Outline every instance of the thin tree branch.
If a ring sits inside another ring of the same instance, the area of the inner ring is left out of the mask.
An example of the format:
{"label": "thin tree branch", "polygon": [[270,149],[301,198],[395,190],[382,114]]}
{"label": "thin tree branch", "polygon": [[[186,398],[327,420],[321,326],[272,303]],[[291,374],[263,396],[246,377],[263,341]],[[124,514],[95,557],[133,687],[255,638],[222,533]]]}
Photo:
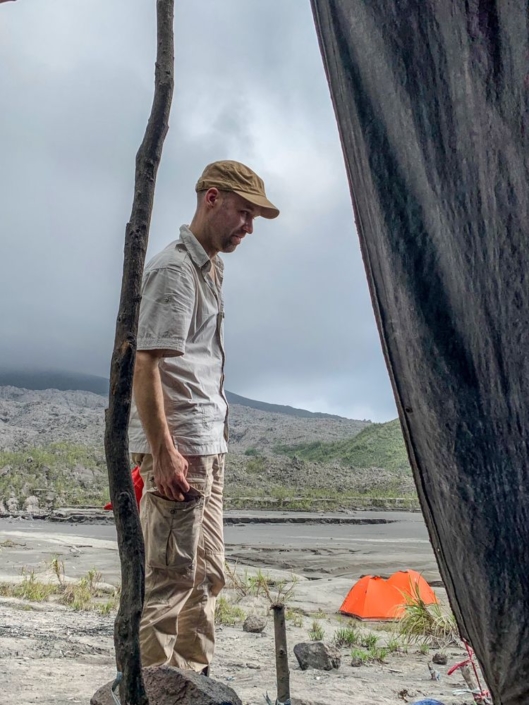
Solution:
{"label": "thin tree branch", "polygon": [[167,131],[174,84],[174,0],[157,0],[157,50],[154,97],[150,116],[143,140],[136,157],[135,190],[130,220],[126,227],[123,276],[121,294],[111,366],[109,404],[106,416],[105,444],[111,499],[115,517],[121,566],[122,592],[114,633],[117,668],[123,675],[120,686],[120,697],[123,705],[149,705],[143,682],[139,644],[139,629],[144,597],[144,545],[131,478],[128,444],[128,433],[142,278],[153,206],[157,172]]}

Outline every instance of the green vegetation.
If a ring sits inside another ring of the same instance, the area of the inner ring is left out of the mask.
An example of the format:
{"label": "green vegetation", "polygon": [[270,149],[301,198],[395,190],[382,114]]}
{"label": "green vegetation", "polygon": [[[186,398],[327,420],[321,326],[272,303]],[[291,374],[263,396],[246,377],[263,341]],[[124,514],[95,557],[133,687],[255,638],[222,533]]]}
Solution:
{"label": "green vegetation", "polygon": [[56,443],[41,447],[36,447],[16,452],[0,451],[0,497],[7,498],[12,495],[20,498],[36,495],[39,499],[41,506],[67,504],[71,506],[84,505],[103,506],[108,500],[108,484],[105,459],[102,450],[68,443]]}
{"label": "green vegetation", "polygon": [[311,641],[322,641],[325,635],[324,630],[322,626],[318,620],[314,620],[308,634]]}
{"label": "green vegetation", "polygon": [[333,460],[337,460],[345,465],[358,468],[384,468],[390,470],[400,470],[410,468],[399,421],[397,420],[382,424],[372,424],[363,429],[359,434],[350,439],[329,443],[317,442],[292,446],[277,446],[275,451],[289,456],[315,462],[327,462]]}
{"label": "green vegetation", "polygon": [[386,646],[388,652],[391,653],[397,653],[403,650],[400,643],[398,639],[394,637],[393,638],[389,640]]}
{"label": "green vegetation", "polygon": [[216,600],[215,617],[215,623],[221,625],[232,626],[244,620],[246,616],[245,612],[238,606],[230,603],[225,597],[221,596]]}
{"label": "green vegetation", "polygon": [[358,666],[366,664],[369,662],[369,655],[364,650],[360,649],[352,649],[351,654],[352,666]]}
{"label": "green vegetation", "polygon": [[[370,507],[396,508],[404,510],[417,508],[417,496],[408,465],[398,420],[385,424],[370,424],[354,437],[333,443],[318,442],[296,446],[283,446],[279,448],[281,455],[263,456],[258,447],[249,447],[239,455],[228,455],[225,492],[226,506],[231,509],[255,508],[306,511],[335,511],[339,509]],[[103,506],[108,500],[108,482],[103,447],[60,442],[16,452],[0,451],[0,500],[6,504],[10,497],[16,498],[20,510],[26,498],[33,494],[39,499],[39,509],[52,510],[62,506]]]}
{"label": "green vegetation", "polygon": [[103,592],[98,586],[101,580],[101,574],[95,569],[90,570],[83,578],[76,582],[66,582],[64,578],[64,567],[61,560],[53,559],[51,567],[57,578],[57,582],[46,582],[42,580],[32,571],[23,573],[23,580],[19,583],[0,583],[0,596],[7,597],[12,597],[33,602],[43,602],[53,600],[78,611],[97,611],[102,614],[106,614],[117,608],[119,600],[119,590],[109,597],[108,593]]}
{"label": "green vegetation", "polygon": [[372,633],[360,630],[354,623],[350,622],[343,627],[336,630],[334,636],[333,641],[336,647],[354,647],[351,651],[351,663],[354,667],[377,662],[384,662],[389,655],[398,653],[403,650],[397,638],[393,636],[384,646],[379,645],[380,637]]}
{"label": "green vegetation", "polygon": [[265,469],[266,465],[265,458],[255,455],[249,459],[246,465],[246,471],[251,474],[262,475]]}
{"label": "green vegetation", "polygon": [[[393,481],[383,483],[379,483],[377,487],[366,489],[338,491],[332,488],[324,489],[307,487],[277,486],[272,485],[265,488],[247,488],[227,487],[225,495],[226,507],[230,509],[260,508],[271,509],[287,509],[293,511],[334,511],[341,508],[376,507],[384,508],[394,506],[403,511],[418,509],[418,500],[414,488],[410,488],[409,476],[403,478],[397,478]],[[400,504],[394,504],[397,497]]]}
{"label": "green vegetation", "polygon": [[302,628],[304,624],[303,615],[300,609],[294,608],[289,608],[287,607],[285,611],[285,619],[290,622],[291,622],[294,627]]}
{"label": "green vegetation", "polygon": [[298,583],[298,576],[292,575],[290,580],[284,579],[276,580],[270,577],[268,573],[263,573],[259,568],[255,575],[249,574],[247,569],[242,573],[238,571],[236,566],[232,566],[226,562],[225,565],[225,571],[227,578],[227,583],[226,587],[235,591],[239,599],[249,595],[257,597],[261,595],[267,598],[271,605],[280,604],[285,604],[290,600],[294,593],[295,588]]}
{"label": "green vegetation", "polygon": [[368,655],[371,661],[376,662],[380,662],[380,663],[384,662],[387,657],[389,652],[388,652],[387,648],[383,647],[374,647],[368,650]]}
{"label": "green vegetation", "polygon": [[351,662],[353,666],[359,666],[377,662],[381,663],[385,661],[390,651],[387,647],[379,647],[374,644],[367,649],[355,648],[351,651]]}
{"label": "green vegetation", "polygon": [[368,634],[363,634],[360,638],[360,645],[368,649],[374,649],[379,641],[379,637],[370,633],[366,633]]}
{"label": "green vegetation", "polygon": [[225,571],[227,579],[227,587],[235,590],[240,598],[245,597],[249,595],[258,597],[261,594],[266,594],[276,583],[267,573],[263,573],[259,568],[255,574],[250,574],[247,568],[242,572],[237,570],[237,566],[232,566],[226,562],[225,565]]}
{"label": "green vegetation", "polygon": [[333,640],[335,645],[339,648],[345,646],[351,647],[357,645],[360,637],[359,632],[355,625],[350,623],[344,627],[336,630]]}
{"label": "green vegetation", "polygon": [[427,604],[420,598],[418,588],[413,596],[406,596],[406,604],[404,608],[404,615],[398,625],[399,633],[407,643],[417,643],[422,644],[423,653],[427,653],[429,645],[436,646],[459,642],[457,625],[453,615],[444,612],[439,604]]}
{"label": "green vegetation", "polygon": [[4,597],[12,597],[27,600],[33,602],[40,602],[47,601],[51,595],[56,594],[58,586],[40,581],[33,571],[25,575],[23,581],[17,584],[5,583],[0,583],[0,595]]}

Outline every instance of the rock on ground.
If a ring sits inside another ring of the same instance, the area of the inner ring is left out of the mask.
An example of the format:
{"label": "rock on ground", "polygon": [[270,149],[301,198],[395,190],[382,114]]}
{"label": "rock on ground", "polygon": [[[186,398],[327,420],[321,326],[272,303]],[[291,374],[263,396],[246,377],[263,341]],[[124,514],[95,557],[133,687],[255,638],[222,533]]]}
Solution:
{"label": "rock on ground", "polygon": [[339,650],[322,642],[303,642],[297,644],[294,648],[294,653],[302,670],[306,670],[310,668],[314,669],[327,671],[339,668],[341,663],[341,656]]}
{"label": "rock on ground", "polygon": [[263,632],[267,624],[267,620],[263,617],[256,615],[248,615],[243,624],[243,630],[246,632],[255,633],[259,633]]}
{"label": "rock on ground", "polygon": [[[242,705],[241,701],[233,689],[226,685],[192,671],[186,671],[167,666],[143,668],[145,687],[151,705]],[[97,691],[90,701],[90,705],[114,705],[111,689],[112,683],[108,683]]]}
{"label": "rock on ground", "polygon": [[29,512],[36,511],[38,511],[39,507],[39,501],[37,497],[32,495],[27,498],[24,502],[24,509]]}
{"label": "rock on ground", "polygon": [[433,656],[432,660],[434,664],[439,665],[446,665],[448,660],[447,655],[447,654],[440,652],[436,652]]}

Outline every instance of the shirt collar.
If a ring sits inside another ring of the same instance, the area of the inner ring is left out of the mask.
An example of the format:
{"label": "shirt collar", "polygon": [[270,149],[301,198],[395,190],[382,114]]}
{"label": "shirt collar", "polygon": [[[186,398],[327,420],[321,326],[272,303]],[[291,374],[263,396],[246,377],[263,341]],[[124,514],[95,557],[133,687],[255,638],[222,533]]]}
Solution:
{"label": "shirt collar", "polygon": [[[180,229],[180,237],[190,256],[195,265],[206,273],[211,269],[211,261],[203,247],[191,231],[187,225],[182,225]],[[222,274],[224,267],[224,263],[218,255],[213,258],[215,265]]]}

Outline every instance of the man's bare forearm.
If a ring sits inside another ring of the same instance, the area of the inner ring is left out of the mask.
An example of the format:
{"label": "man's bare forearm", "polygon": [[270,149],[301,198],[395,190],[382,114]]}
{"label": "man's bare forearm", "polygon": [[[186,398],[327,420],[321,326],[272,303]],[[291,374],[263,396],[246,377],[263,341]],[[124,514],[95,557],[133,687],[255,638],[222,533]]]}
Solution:
{"label": "man's bare forearm", "polygon": [[173,445],[173,440],[168,425],[165,413],[164,401],[160,374],[158,365],[160,357],[156,353],[141,351],[137,353],[134,374],[134,380],[133,384],[135,401],[142,424],[153,455],[158,455],[161,450]]}
{"label": "man's bare forearm", "polygon": [[148,441],[150,445],[153,461],[153,474],[157,490],[164,497],[178,501],[182,501],[190,488],[189,484],[186,479],[188,465],[187,461],[176,448],[166,419],[162,386],[158,364],[161,356],[154,351],[139,351],[137,354],[134,375],[134,396],[139,415]]}

